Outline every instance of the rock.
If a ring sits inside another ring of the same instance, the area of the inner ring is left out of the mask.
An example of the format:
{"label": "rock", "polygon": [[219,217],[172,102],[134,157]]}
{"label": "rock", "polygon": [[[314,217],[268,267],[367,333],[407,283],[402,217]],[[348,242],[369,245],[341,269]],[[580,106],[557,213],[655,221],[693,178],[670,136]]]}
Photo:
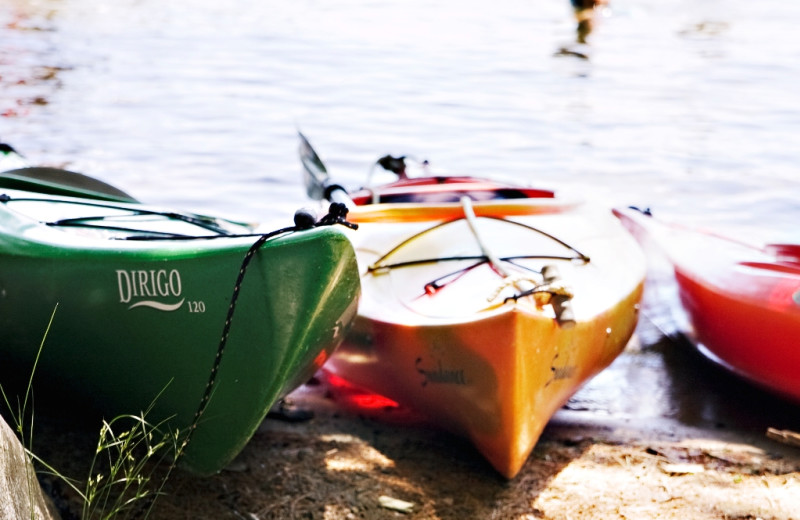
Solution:
{"label": "rock", "polygon": [[28,519],[45,520],[59,520],[59,515],[49,507],[49,503],[43,494],[32,465],[29,460],[21,443],[7,423],[0,416],[0,520]]}

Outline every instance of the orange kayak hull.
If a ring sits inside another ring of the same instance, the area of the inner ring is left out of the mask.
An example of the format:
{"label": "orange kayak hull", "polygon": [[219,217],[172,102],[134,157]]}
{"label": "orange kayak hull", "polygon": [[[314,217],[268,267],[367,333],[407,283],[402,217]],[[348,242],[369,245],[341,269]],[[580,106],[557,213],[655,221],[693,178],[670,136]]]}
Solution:
{"label": "orange kayak hull", "polygon": [[[645,274],[645,262],[639,246],[608,211],[571,201],[527,199],[518,201],[474,202],[477,226],[489,248],[515,272],[499,274],[493,266],[465,261],[415,264],[420,258],[462,255],[473,260],[481,255],[464,219],[464,211],[459,204],[377,204],[354,208],[347,217],[361,226],[351,235],[360,264],[363,297],[351,332],[324,367],[344,379],[424,414],[433,422],[468,439],[502,476],[513,478],[522,467],[551,417],[586,381],[606,367],[621,353],[635,329]],[[546,264],[557,264],[562,284],[570,290],[574,320],[567,324],[557,319],[551,307],[532,297],[508,298],[518,292],[508,280],[517,276],[537,276]],[[553,236],[586,256],[570,260],[553,260],[564,247]],[[430,291],[432,279],[442,286]]]}
{"label": "orange kayak hull", "polygon": [[405,326],[357,317],[352,332],[326,365],[326,369],[420,412],[452,432],[468,438],[499,473],[511,479],[519,472],[553,414],[589,379],[611,363],[626,345],[637,323],[636,303],[641,295],[641,285],[624,299],[592,322],[582,322],[565,331],[555,321],[517,307],[488,318],[456,325],[426,326]]}

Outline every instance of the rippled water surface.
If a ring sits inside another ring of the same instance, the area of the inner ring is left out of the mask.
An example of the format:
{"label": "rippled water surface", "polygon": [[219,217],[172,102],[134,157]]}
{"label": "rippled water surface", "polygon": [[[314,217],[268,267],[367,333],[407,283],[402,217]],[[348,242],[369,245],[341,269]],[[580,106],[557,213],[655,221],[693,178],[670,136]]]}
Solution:
{"label": "rippled water surface", "polygon": [[[574,19],[568,2],[413,0],[398,2],[347,0],[274,2],[187,0],[0,0],[0,139],[13,144],[33,162],[63,166],[102,178],[149,202],[283,225],[306,203],[296,156],[296,128],[307,133],[337,179],[353,187],[364,180],[371,162],[387,152],[429,159],[436,170],[505,177],[594,198],[611,205],[648,205],[656,213],[760,241],[800,241],[800,37],[800,4],[795,2],[727,0],[615,1],[601,13],[586,45],[577,45]],[[671,414],[678,406],[657,398],[673,380],[659,351],[624,358],[581,395],[612,412]],[[626,394],[641,394],[653,385],[653,400],[625,401]]]}

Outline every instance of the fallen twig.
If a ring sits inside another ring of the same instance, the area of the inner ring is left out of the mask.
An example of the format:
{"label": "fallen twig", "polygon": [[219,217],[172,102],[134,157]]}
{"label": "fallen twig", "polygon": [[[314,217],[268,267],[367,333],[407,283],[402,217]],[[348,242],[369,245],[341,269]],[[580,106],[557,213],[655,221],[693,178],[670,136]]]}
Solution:
{"label": "fallen twig", "polygon": [[768,428],[766,434],[767,437],[773,440],[795,447],[800,447],[800,434],[789,430],[780,430],[773,428]]}

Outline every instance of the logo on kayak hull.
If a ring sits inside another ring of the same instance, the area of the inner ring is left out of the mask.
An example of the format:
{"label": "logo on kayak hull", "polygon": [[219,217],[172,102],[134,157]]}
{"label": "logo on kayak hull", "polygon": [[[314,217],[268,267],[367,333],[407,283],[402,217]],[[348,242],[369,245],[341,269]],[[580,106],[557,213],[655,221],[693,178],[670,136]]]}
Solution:
{"label": "logo on kayak hull", "polygon": [[185,299],[181,297],[182,289],[181,275],[177,269],[168,270],[162,269],[158,270],[116,270],[120,301],[123,304],[129,304],[128,309],[140,307],[146,307],[165,312],[175,311],[183,305]]}
{"label": "logo on kayak hull", "polygon": [[463,385],[467,384],[465,373],[463,368],[445,368],[441,360],[438,361],[435,367],[429,368],[423,367],[423,359],[419,356],[415,362],[416,371],[423,376],[422,386],[425,387],[430,383]]}

